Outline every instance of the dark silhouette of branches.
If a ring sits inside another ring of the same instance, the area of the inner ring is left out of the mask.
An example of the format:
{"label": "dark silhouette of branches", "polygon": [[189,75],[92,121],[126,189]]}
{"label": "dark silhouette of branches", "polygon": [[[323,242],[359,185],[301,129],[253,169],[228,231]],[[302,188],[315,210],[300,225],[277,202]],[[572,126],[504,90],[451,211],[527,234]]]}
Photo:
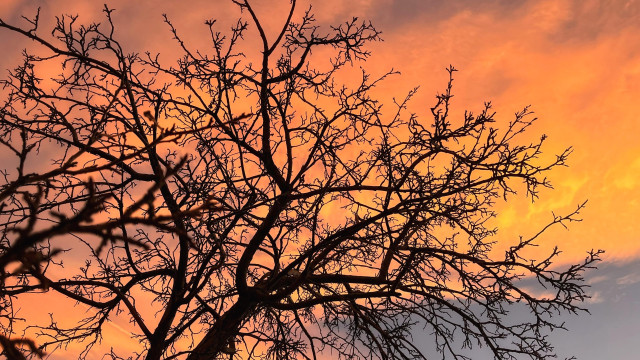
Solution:
{"label": "dark silhouette of branches", "polygon": [[[583,262],[563,267],[556,266],[557,248],[541,259],[525,255],[545,229],[530,238],[521,238],[501,254],[495,248],[497,231],[488,225],[496,199],[515,193],[514,184],[522,184],[533,200],[541,187],[551,187],[544,174],[565,164],[570,148],[548,164],[539,159],[544,138],[529,144],[519,139],[535,119],[527,107],[506,124],[497,126],[489,103],[477,114],[467,112],[461,120],[450,119],[454,67],[446,90],[438,96],[428,121],[408,112],[407,106],[416,89],[386,110],[371,94],[391,72],[377,78],[363,71],[358,86],[350,87],[338,83],[339,73],[368,58],[367,43],[378,40],[380,33],[368,22],[354,19],[328,29],[317,26],[310,9],[298,15],[295,0],[280,31],[268,34],[248,0],[235,2],[249,21],[239,20],[228,33],[218,32],[215,20],[207,21],[213,47],[206,53],[190,49],[168,17],[164,19],[183,54],[174,65],[163,65],[156,54],[125,53],[116,37],[112,10],[105,6],[105,23],[84,25],[74,16],[58,17],[51,37],[40,32],[37,15],[25,29],[0,21],[0,27],[35,41],[39,55],[24,52],[23,60],[2,83],[4,95],[0,110],[0,143],[4,153],[0,194],[1,237],[0,242],[1,327],[3,355],[11,359],[39,356],[74,343],[87,344],[82,359],[102,337],[103,326],[116,315],[129,318],[141,350],[133,357],[148,359],[315,359],[321,353],[340,358],[408,359],[425,357],[411,336],[424,327],[433,334],[437,350],[455,359],[465,359],[462,348],[487,347],[497,359],[546,359],[554,353],[544,333],[563,326],[552,318],[557,314],[579,312],[586,296],[581,274],[598,260],[600,252],[592,250]],[[49,324],[28,323],[33,339],[22,338],[17,329],[21,320],[14,311],[23,295],[55,291],[89,312],[71,327],[57,323],[55,312]],[[262,49],[258,60],[241,53],[243,39],[257,36]],[[325,64],[310,61],[313,50],[330,47],[334,54]],[[529,319],[510,321],[509,310],[521,306],[529,309]],[[583,205],[567,216],[555,216],[549,226],[574,221]],[[38,69],[55,63],[61,74],[40,78]],[[115,359],[131,356],[113,351],[106,356]]]}

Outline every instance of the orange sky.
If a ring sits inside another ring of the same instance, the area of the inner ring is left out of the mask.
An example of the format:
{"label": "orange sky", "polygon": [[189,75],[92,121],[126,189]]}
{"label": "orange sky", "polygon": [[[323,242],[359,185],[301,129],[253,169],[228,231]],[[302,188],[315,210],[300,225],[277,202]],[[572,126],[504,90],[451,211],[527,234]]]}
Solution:
{"label": "orange sky", "polygon": [[[380,0],[324,1],[314,3],[316,16],[321,24],[337,23],[355,16],[371,20],[382,32],[383,41],[370,46],[373,56],[363,66],[372,74],[381,74],[392,67],[403,74],[392,78],[384,86],[384,95],[401,97],[414,86],[420,85],[420,91],[409,109],[425,116],[433,102],[433,95],[446,86],[447,74],[444,70],[450,63],[459,69],[454,84],[454,115],[460,116],[465,109],[479,111],[485,101],[492,101],[499,121],[509,121],[515,112],[530,104],[539,120],[528,133],[533,142],[543,133],[549,136],[545,154],[558,153],[568,146],[575,147],[567,168],[557,169],[548,175],[556,189],[542,192],[539,200],[532,204],[522,196],[510,198],[508,204],[500,204],[501,214],[495,222],[500,228],[499,236],[513,239],[519,235],[531,235],[551,219],[551,210],[560,213],[569,212],[586,199],[590,201],[582,214],[583,222],[571,224],[569,232],[561,228],[550,231],[542,242],[547,250],[557,243],[570,259],[580,258],[591,248],[605,249],[607,263],[633,263],[640,258],[640,246],[637,216],[640,212],[640,142],[636,139],[640,133],[640,2],[632,0],[559,0],[521,1],[499,0],[484,1],[462,0]],[[117,36],[124,40],[128,51],[170,53],[174,48],[160,14],[166,11],[186,41],[195,47],[206,46],[207,29],[203,24],[204,19],[215,18],[224,24],[232,22],[239,14],[229,2],[196,0],[189,6],[173,1],[119,1],[107,1],[116,11]],[[82,22],[101,18],[102,2],[74,0],[29,1],[5,0],[0,3],[0,17],[7,22],[20,23],[19,15],[32,15],[36,6],[42,6],[41,20],[46,23],[61,12],[80,13]],[[0,60],[3,69],[15,64],[22,48],[29,44],[4,33],[0,34],[4,55]],[[274,30],[279,24],[288,1],[256,1],[260,13]],[[301,2],[299,9],[305,9],[308,2]]]}
{"label": "orange sky", "polygon": [[549,243],[558,243],[565,251],[580,254],[587,248],[607,249],[607,259],[636,258],[640,253],[636,221],[640,203],[640,142],[636,141],[640,128],[637,112],[640,92],[640,22],[636,22],[640,3],[618,1],[531,1],[519,6],[497,1],[474,9],[459,7],[440,19],[424,5],[424,13],[416,14],[404,10],[405,19],[388,13],[388,3],[373,11],[383,14],[380,26],[386,33],[384,42],[376,47],[372,61],[382,67],[392,64],[404,73],[396,88],[422,85],[421,96],[414,104],[429,103],[431,95],[444,83],[446,75],[442,70],[449,62],[459,69],[454,87],[456,110],[479,110],[484,100],[492,101],[500,119],[507,122],[515,111],[529,104],[540,119],[528,134],[534,139],[542,133],[549,135],[548,154],[572,145],[575,150],[569,161],[570,167],[554,171],[550,176],[556,190],[542,192],[540,200],[532,204],[521,198],[513,199],[498,220],[503,235],[527,233],[550,217],[550,211],[563,212],[588,199],[588,206],[582,215],[584,222],[571,226],[570,232],[560,231],[545,236]]}

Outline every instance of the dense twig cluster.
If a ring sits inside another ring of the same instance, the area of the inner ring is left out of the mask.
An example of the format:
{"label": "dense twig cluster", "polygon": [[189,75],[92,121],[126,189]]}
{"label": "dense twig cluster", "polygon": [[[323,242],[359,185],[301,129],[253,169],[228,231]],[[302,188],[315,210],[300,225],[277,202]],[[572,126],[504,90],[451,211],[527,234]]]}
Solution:
{"label": "dense twig cluster", "polygon": [[[370,93],[388,74],[375,79],[363,71],[359,86],[351,88],[336,83],[336,74],[368,56],[364,45],[379,38],[379,32],[369,23],[354,19],[326,31],[317,26],[309,9],[295,22],[295,0],[283,28],[271,40],[248,1],[234,1],[250,19],[237,22],[228,36],[216,31],[215,21],[207,21],[213,46],[211,54],[190,50],[169,20],[165,19],[184,54],[174,66],[165,66],[153,54],[126,54],[116,39],[111,9],[105,7],[106,24],[79,25],[76,17],[58,17],[51,40],[39,34],[37,15],[27,30],[0,21],[0,26],[34,40],[46,50],[46,55],[24,54],[24,61],[2,83],[5,95],[0,110],[0,143],[8,157],[2,161],[0,266],[2,347],[5,355],[18,360],[29,348],[35,355],[75,342],[86,342],[83,358],[101,338],[102,326],[117,314],[131,318],[140,346],[139,359],[271,358],[315,358],[321,351],[342,358],[422,358],[422,350],[411,341],[412,331],[427,326],[439,351],[460,359],[458,340],[464,347],[487,346],[497,359],[528,358],[545,359],[553,352],[543,333],[562,326],[551,319],[557,312],[576,312],[585,297],[582,273],[597,261],[599,252],[590,252],[584,262],[560,270],[552,264],[559,250],[542,259],[529,259],[524,254],[539,235],[515,243],[501,256],[495,252],[495,230],[487,225],[495,199],[514,192],[513,183],[522,182],[533,199],[540,187],[550,187],[544,173],[565,163],[569,150],[547,165],[538,159],[543,141],[523,146],[518,139],[534,120],[525,108],[507,126],[495,127],[490,103],[478,114],[467,113],[460,123],[449,119],[453,67],[447,89],[438,98],[428,121],[407,112],[406,107],[415,90],[395,105],[395,114],[383,117],[382,106]],[[36,325],[38,346],[17,336],[14,309],[22,294],[53,290],[89,309],[89,316],[68,329],[55,323]],[[252,63],[238,48],[249,29],[256,29],[262,46],[261,59]],[[312,50],[332,46],[336,55],[323,67],[310,63]],[[530,309],[530,319],[514,324],[507,320],[510,308],[522,305]],[[42,64],[61,64],[61,74],[47,82],[37,76]],[[580,207],[570,215],[555,217],[552,224],[574,221]],[[144,292],[152,297],[153,303],[135,300]],[[156,316],[148,316],[142,307],[154,307]],[[529,286],[533,279],[547,292]],[[111,351],[111,358],[132,356]]]}

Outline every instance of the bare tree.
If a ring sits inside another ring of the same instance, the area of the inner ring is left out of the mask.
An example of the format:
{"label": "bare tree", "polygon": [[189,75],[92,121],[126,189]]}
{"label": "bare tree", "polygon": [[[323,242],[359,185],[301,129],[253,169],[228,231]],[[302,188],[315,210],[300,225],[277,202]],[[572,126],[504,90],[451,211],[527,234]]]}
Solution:
{"label": "bare tree", "polygon": [[[369,23],[354,19],[328,29],[317,26],[309,9],[297,18],[295,0],[280,32],[268,35],[248,1],[234,1],[249,21],[239,20],[227,34],[218,32],[214,21],[207,21],[213,47],[209,54],[191,50],[166,16],[165,20],[184,55],[173,65],[163,65],[156,54],[126,54],[116,38],[111,9],[105,6],[105,24],[80,25],[76,16],[59,16],[50,38],[39,33],[37,15],[26,29],[0,21],[0,27],[38,43],[37,55],[24,51],[24,60],[2,83],[4,91],[0,113],[0,143],[3,148],[0,218],[1,344],[5,356],[16,359],[39,355],[76,342],[87,343],[82,359],[102,336],[102,329],[112,316],[126,316],[135,325],[139,354],[108,354],[111,358],[256,359],[317,358],[321,353],[340,358],[423,358],[423,349],[412,343],[412,334],[426,326],[438,351],[457,359],[466,358],[459,348],[487,347],[497,359],[546,359],[554,353],[544,333],[563,326],[552,315],[578,312],[585,297],[582,273],[597,261],[600,251],[590,251],[584,261],[561,269],[553,263],[558,250],[539,260],[524,255],[548,226],[574,221],[580,208],[566,216],[555,216],[550,224],[534,236],[513,241],[504,252],[495,251],[496,230],[487,225],[496,199],[515,193],[514,184],[523,184],[532,200],[540,187],[551,187],[544,174],[565,163],[570,148],[548,164],[539,159],[544,138],[530,145],[518,139],[534,120],[528,108],[517,113],[512,121],[495,127],[490,103],[481,112],[453,121],[449,115],[454,68],[449,68],[450,81],[424,121],[406,110],[414,91],[386,108],[370,94],[392,72],[376,78],[363,71],[357,87],[340,85],[336,75],[370,56],[364,45],[379,38],[379,32]],[[53,290],[90,311],[85,319],[65,329],[53,319],[45,324],[28,323],[39,336],[32,341],[20,337],[16,312],[23,294],[34,294]],[[257,36],[262,45],[260,60],[254,61],[239,50],[245,37]],[[310,61],[313,49],[332,48],[335,55],[323,64]],[[39,67],[56,63],[62,72],[46,81],[38,77]],[[515,323],[508,318],[511,308],[526,306],[530,318]],[[144,293],[154,299],[152,304],[137,298]],[[150,306],[156,316],[144,315]]]}

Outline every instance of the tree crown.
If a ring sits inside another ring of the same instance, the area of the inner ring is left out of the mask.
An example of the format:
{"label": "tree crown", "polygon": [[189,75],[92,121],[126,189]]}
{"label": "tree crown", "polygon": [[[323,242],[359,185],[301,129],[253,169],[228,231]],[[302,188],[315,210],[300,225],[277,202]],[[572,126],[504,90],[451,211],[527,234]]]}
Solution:
{"label": "tree crown", "polygon": [[[555,217],[538,235],[518,239],[502,253],[495,251],[496,231],[490,224],[495,199],[515,193],[514,184],[521,183],[533,199],[541,187],[550,187],[546,173],[565,164],[570,148],[546,164],[539,159],[544,138],[529,144],[520,139],[535,119],[526,107],[504,126],[497,126],[490,102],[477,114],[468,112],[458,121],[450,119],[454,67],[447,68],[450,78],[444,93],[438,94],[427,121],[406,110],[417,89],[386,107],[371,94],[391,72],[375,78],[363,70],[358,86],[348,87],[337,80],[338,72],[368,58],[367,43],[378,40],[381,33],[369,22],[353,19],[328,29],[317,26],[310,9],[298,16],[294,0],[286,21],[276,35],[267,34],[249,1],[234,1],[246,16],[224,34],[209,20],[210,52],[191,51],[167,16],[165,21],[183,53],[175,64],[165,65],[156,54],[125,53],[116,36],[112,10],[105,6],[105,23],[80,25],[75,15],[58,17],[50,39],[38,30],[38,16],[29,21],[33,28],[20,28],[0,20],[0,27],[31,39],[47,54],[24,53],[23,61],[2,83],[6,95],[0,108],[0,146],[5,147],[0,194],[1,345],[5,356],[21,360],[29,349],[35,356],[79,341],[88,345],[79,357],[84,358],[100,338],[105,324],[116,315],[128,318],[140,347],[137,358],[156,359],[265,358],[315,358],[325,353],[342,358],[423,358],[426,350],[412,342],[412,334],[424,327],[433,334],[435,350],[465,359],[461,347],[485,346],[498,359],[545,359],[554,352],[543,333],[564,326],[551,318],[558,313],[579,311],[586,296],[581,274],[598,260],[600,251],[590,251],[584,261],[561,268],[554,265],[558,250],[539,260],[524,255],[548,226],[575,221],[578,211]],[[51,290],[89,310],[85,318],[68,326],[59,325],[56,313],[50,323],[30,325],[39,335],[35,343],[15,335],[19,320],[13,309],[23,296]],[[255,35],[262,47],[259,61],[252,61],[237,48],[244,39]],[[63,72],[46,82],[37,75],[40,65],[53,62],[63,65]],[[323,48],[334,50],[328,67],[315,67],[311,51]],[[514,324],[507,315],[519,305],[530,310],[529,318]],[[111,359],[131,357],[112,349]]]}

